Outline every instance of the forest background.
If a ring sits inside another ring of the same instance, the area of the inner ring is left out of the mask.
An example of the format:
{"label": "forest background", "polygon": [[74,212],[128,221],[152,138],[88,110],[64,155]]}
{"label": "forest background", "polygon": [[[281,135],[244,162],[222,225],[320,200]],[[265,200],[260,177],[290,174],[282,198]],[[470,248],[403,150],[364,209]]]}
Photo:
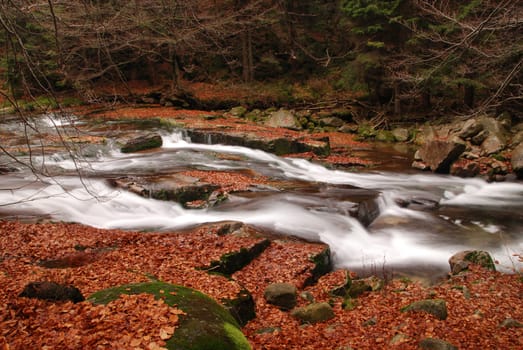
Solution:
{"label": "forest background", "polygon": [[[44,1],[4,0],[0,3],[0,73],[4,82],[0,91],[4,104],[19,106],[18,99],[32,99],[44,95],[47,99],[36,100],[46,107],[62,94],[74,92],[84,103],[116,98],[106,91],[132,91],[133,82],[161,88],[179,96],[186,93],[185,84],[203,82],[226,86],[237,85],[255,91],[254,98],[234,101],[251,107],[305,104],[330,99],[357,98],[369,105],[369,117],[378,110],[401,120],[411,115],[434,116],[496,112],[518,113],[522,108],[523,90],[521,70],[523,65],[523,6],[517,1],[472,0],[468,1],[394,0],[334,0],[322,1],[270,0],[196,1],[150,0],[138,1],[50,0]],[[218,103],[207,107],[223,107]]]}

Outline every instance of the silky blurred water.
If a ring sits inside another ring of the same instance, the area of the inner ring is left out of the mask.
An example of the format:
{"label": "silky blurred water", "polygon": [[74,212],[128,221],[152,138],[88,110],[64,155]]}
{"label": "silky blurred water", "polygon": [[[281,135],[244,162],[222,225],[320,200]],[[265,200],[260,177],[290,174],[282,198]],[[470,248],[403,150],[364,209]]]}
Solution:
{"label": "silky blurred water", "polygon": [[[421,271],[430,274],[448,271],[448,258],[457,251],[468,249],[488,250],[499,263],[498,268],[505,271],[523,268],[513,254],[523,253],[523,186],[522,182],[488,183],[479,178],[465,179],[426,173],[358,172],[335,170],[301,159],[286,159],[261,151],[235,146],[192,144],[181,131],[163,135],[163,147],[157,151],[134,154],[121,154],[110,141],[105,146],[90,152],[86,159],[71,159],[68,155],[61,153],[45,156],[45,166],[57,175],[38,179],[31,173],[20,171],[0,176],[0,215],[9,218],[45,217],[50,219],[76,222],[96,227],[136,230],[175,230],[203,223],[227,220],[237,220],[286,235],[293,235],[312,241],[322,241],[330,246],[337,267],[365,270],[387,269],[399,273]],[[300,186],[283,191],[272,188],[263,188],[254,193],[231,195],[227,202],[214,208],[202,209],[185,209],[176,203],[144,198],[129,192],[111,187],[106,178],[131,174],[140,175],[177,172],[182,169],[245,171],[249,169],[278,180],[299,181]],[[368,227],[364,227],[348,213],[361,198],[377,196],[381,215]],[[396,204],[414,200],[438,204],[430,208],[421,206],[408,208]],[[235,157],[217,157],[217,154],[227,154]]]}

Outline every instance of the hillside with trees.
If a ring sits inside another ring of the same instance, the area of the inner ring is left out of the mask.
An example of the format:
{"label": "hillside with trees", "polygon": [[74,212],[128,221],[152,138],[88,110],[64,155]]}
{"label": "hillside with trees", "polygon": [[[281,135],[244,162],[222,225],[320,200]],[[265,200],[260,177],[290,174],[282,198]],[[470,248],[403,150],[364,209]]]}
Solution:
{"label": "hillside with trees", "polygon": [[316,101],[329,96],[355,95],[375,109],[400,118],[410,114],[441,115],[447,113],[469,114],[488,111],[521,111],[523,51],[522,36],[522,5],[516,1],[470,0],[465,2],[408,0],[381,1],[377,0],[284,1],[250,0],[218,1],[39,1],[10,0],[0,3],[0,41],[3,54],[0,64],[4,83],[0,92],[8,101],[44,94],[53,96],[62,91],[76,91],[83,99],[93,101],[105,96],[96,87],[116,85],[119,91],[129,89],[134,80],[181,94],[185,82],[229,82],[267,85],[281,96],[279,100],[289,104]]}

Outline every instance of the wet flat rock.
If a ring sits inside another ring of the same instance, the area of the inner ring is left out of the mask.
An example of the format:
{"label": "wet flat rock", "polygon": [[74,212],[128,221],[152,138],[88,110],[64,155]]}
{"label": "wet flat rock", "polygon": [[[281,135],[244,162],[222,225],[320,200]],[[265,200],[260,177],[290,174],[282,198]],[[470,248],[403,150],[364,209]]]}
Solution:
{"label": "wet flat rock", "polygon": [[283,136],[278,136],[277,132],[273,130],[259,130],[255,132],[240,132],[236,130],[222,130],[218,131],[214,129],[209,130],[192,128],[187,131],[192,141],[196,143],[222,144],[240,146],[261,150],[278,155],[282,155],[306,152],[312,152],[317,155],[326,156],[330,154],[330,144],[328,138],[319,138],[317,139],[291,136],[287,135]]}
{"label": "wet flat rock", "polygon": [[111,185],[118,188],[121,188],[147,198],[152,198],[160,200],[173,201],[180,203],[183,207],[191,207],[192,202],[201,202],[205,206],[211,206],[217,203],[220,198],[220,186],[201,181],[197,178],[178,174],[150,177],[122,177],[110,180]]}

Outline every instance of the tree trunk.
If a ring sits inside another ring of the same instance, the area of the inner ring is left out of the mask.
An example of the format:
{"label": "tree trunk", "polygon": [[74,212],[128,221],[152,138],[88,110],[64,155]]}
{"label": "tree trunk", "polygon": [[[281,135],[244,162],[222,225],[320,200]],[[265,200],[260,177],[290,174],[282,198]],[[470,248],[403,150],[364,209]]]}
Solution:
{"label": "tree trunk", "polygon": [[424,90],[421,93],[421,106],[423,110],[426,110],[430,108],[431,106],[431,96],[430,91]]}
{"label": "tree trunk", "polygon": [[470,85],[465,85],[464,88],[464,104],[469,108],[473,108],[474,103],[474,99],[475,91],[474,87]]}
{"label": "tree trunk", "polygon": [[181,71],[177,55],[176,56],[176,51],[173,45],[169,43],[169,58],[171,66],[171,75],[170,86],[171,94],[174,94],[177,89],[178,89],[180,81],[180,77]]}
{"label": "tree trunk", "polygon": [[396,81],[395,81],[393,87],[394,85],[394,114],[396,115],[400,115],[401,113],[401,97],[400,95],[401,91],[400,86],[400,82]]}
{"label": "tree trunk", "polygon": [[253,62],[252,39],[251,30],[246,29],[242,32],[241,36],[242,46],[242,77],[244,82],[251,82],[253,79]]}

